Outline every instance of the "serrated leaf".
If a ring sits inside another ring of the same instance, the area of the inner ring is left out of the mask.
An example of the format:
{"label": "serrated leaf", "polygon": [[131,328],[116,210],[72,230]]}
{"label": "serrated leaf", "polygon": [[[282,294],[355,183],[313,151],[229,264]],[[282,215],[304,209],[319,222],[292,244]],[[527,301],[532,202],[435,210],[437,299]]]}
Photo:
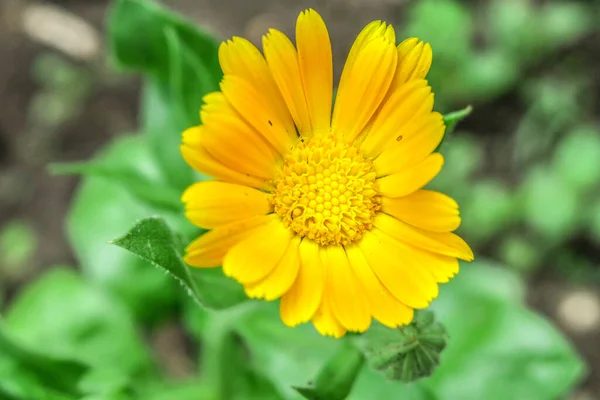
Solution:
{"label": "serrated leaf", "polygon": [[345,341],[334,355],[325,365],[320,371],[314,381],[314,387],[304,387],[294,388],[303,396],[309,400],[342,400],[347,398],[359,373],[363,366],[365,358],[363,354],[353,345],[349,341]]}
{"label": "serrated leaf", "polygon": [[211,271],[199,271],[193,274],[181,258],[179,251],[182,245],[178,238],[174,236],[170,228],[161,217],[149,217],[140,221],[125,235],[110,242],[134,254],[167,272],[177,280],[197,303],[207,308],[224,308],[242,301],[246,298],[240,285],[223,275],[219,275]]}
{"label": "serrated leaf", "polygon": [[[197,234],[197,229],[187,222],[181,212],[171,213],[156,208],[132,195],[130,190],[119,183],[102,176],[89,175],[84,177],[74,197],[67,219],[67,227],[68,237],[82,272],[86,279],[107,290],[113,296],[122,300],[137,317],[147,323],[154,323],[161,320],[178,299],[178,288],[176,283],[168,279],[157,269],[147,267],[146,262],[118,248],[105,244],[110,240],[120,235],[127,230],[139,219],[160,212],[178,232],[190,236]],[[153,184],[158,192],[168,185],[148,147],[148,143],[143,136],[123,136],[114,140],[102,149],[94,158],[94,162],[120,169],[131,170]]]}

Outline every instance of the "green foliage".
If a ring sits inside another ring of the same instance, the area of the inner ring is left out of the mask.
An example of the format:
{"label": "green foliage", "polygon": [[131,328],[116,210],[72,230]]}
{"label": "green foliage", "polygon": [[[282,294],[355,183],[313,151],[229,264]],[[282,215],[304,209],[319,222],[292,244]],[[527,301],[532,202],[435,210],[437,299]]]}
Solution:
{"label": "green foliage", "polygon": [[[429,78],[438,93],[435,106],[441,110],[482,100],[503,106],[501,94],[512,88],[528,105],[526,116],[514,121],[514,136],[500,138],[508,149],[483,148],[480,136],[490,132],[454,132],[457,123],[471,113],[471,107],[445,115],[448,138],[441,149],[447,164],[433,185],[459,200],[464,223],[460,232],[473,244],[487,244],[475,253],[496,254],[507,267],[483,260],[466,266],[452,282],[443,286],[431,312],[419,312],[411,325],[394,330],[374,324],[367,333],[338,340],[320,336],[309,323],[292,329],[281,323],[276,302],[249,301],[240,286],[219,269],[188,268],[181,259],[183,247],[203,232],[185,221],[179,195],[187,185],[206,178],[191,171],[179,153],[182,130],[200,123],[198,111],[204,95],[219,88],[218,40],[154,2],[142,0],[116,0],[108,16],[108,36],[111,58],[120,68],[144,75],[139,134],[116,138],[88,162],[53,165],[53,173],[83,176],[68,217],[67,230],[80,269],[53,268],[20,291],[4,310],[0,330],[0,398],[23,400],[133,400],[200,399],[213,400],[388,399],[392,400],[513,399],[552,400],[566,397],[586,372],[581,359],[550,323],[524,306],[524,287],[517,272],[536,268],[549,250],[557,250],[580,228],[600,244],[600,206],[596,184],[600,178],[600,135],[595,127],[579,124],[582,113],[577,94],[587,81],[583,78],[544,76],[522,82],[523,73],[543,56],[585,35],[593,26],[588,8],[580,3],[495,0],[476,11],[455,0],[421,0],[410,7],[405,31],[432,43],[435,57]],[[32,105],[32,113],[43,113],[42,122],[54,126],[71,115],[87,86],[87,74],[54,56],[38,59],[33,70],[46,92]],[[184,379],[171,380],[160,373],[146,339],[165,320],[180,322],[186,332],[187,348],[197,363]],[[0,256],[25,266],[32,252],[31,232],[15,226],[0,233]],[[589,261],[570,251],[561,251],[556,258],[561,267],[584,277]],[[488,166],[501,162],[502,177],[490,177]],[[71,103],[55,102],[66,92]],[[546,156],[559,143],[551,161]],[[81,92],[73,86],[81,79]]]}
{"label": "green foliage", "polygon": [[524,218],[531,228],[548,239],[554,241],[559,240],[569,235],[576,229],[579,215],[577,194],[573,191],[563,182],[553,176],[551,171],[540,167],[530,171],[521,189],[524,203]]}
{"label": "green foliage", "polygon": [[[89,279],[108,289],[122,299],[133,309],[135,314],[144,320],[160,320],[174,303],[175,285],[164,279],[164,274],[155,269],[147,267],[147,263],[114,247],[109,246],[107,242],[120,235],[138,220],[159,211],[147,204],[142,202],[132,194],[130,188],[117,181],[101,176],[87,176],[77,192],[67,220],[67,232],[83,274]],[[114,169],[123,169],[134,171],[148,181],[153,182],[157,193],[165,184],[161,172],[157,167],[142,137],[124,137],[113,142],[96,157],[96,162],[103,164],[111,164]],[[183,234],[190,226],[180,224]],[[162,215],[169,215],[163,211]]]}
{"label": "green foliage", "polygon": [[199,109],[204,95],[218,89],[218,83],[222,75],[218,62],[218,43],[214,37],[164,9],[154,2],[139,0],[118,0],[115,4],[109,16],[108,26],[112,57],[119,66],[146,74],[148,77],[142,101],[142,126],[148,138],[150,149],[172,185],[181,190],[193,181],[191,170],[184,162],[179,153],[180,135],[183,130],[199,123]]}
{"label": "green foliage", "polygon": [[518,205],[509,189],[497,181],[489,180],[487,181],[480,181],[473,185],[469,194],[469,198],[462,204],[462,222],[461,231],[466,233],[479,243],[489,239],[503,229],[510,225],[516,215],[516,209]]}
{"label": "green foliage", "polygon": [[29,270],[28,266],[38,246],[38,238],[30,225],[23,221],[15,220],[1,227],[0,232],[0,276],[11,278],[20,277]]}
{"label": "green foliage", "polygon": [[[600,130],[590,127],[581,127],[569,132],[559,144],[556,154],[554,155],[553,166],[555,172],[572,190],[578,193],[584,192],[595,187],[600,180]],[[577,160],[586,160],[578,163]]]}
{"label": "green foliage", "polygon": [[[347,399],[383,398],[392,400],[417,399],[488,399],[526,398],[545,400],[560,398],[582,377],[584,370],[582,362],[563,338],[547,321],[523,306],[524,288],[517,275],[503,268],[482,261],[465,267],[452,283],[442,286],[440,296],[434,303],[433,308],[439,321],[445,325],[449,337],[447,347],[442,353],[440,365],[432,376],[411,384],[388,380],[381,374],[370,368],[362,368]],[[303,325],[290,330],[278,319],[278,311],[274,304],[250,302],[218,313],[203,313],[194,308],[188,308],[186,320],[188,329],[211,349],[220,348],[215,343],[221,340],[220,332],[237,332],[249,355],[247,364],[274,383],[284,399],[301,399],[292,388],[311,382],[318,388],[319,377],[315,381],[315,372],[326,370],[344,351],[345,341],[320,336],[311,326]],[[395,333],[374,325],[365,337],[348,338],[363,348],[370,335],[388,340]],[[416,318],[416,323],[434,327],[433,335],[425,334],[424,342],[438,343],[440,332],[435,324],[431,325],[430,316],[426,313]],[[214,354],[203,357],[203,365],[217,365],[219,356]]]}
{"label": "green foliage", "polygon": [[467,117],[471,114],[473,108],[469,105],[463,109],[445,114],[443,118],[446,129],[442,140],[436,149],[438,152],[445,140],[452,134],[458,123]]}
{"label": "green foliage", "polygon": [[500,258],[505,264],[520,271],[525,272],[533,270],[541,260],[541,253],[535,243],[529,238],[514,234],[509,236],[505,237],[500,247]]}
{"label": "green foliage", "polygon": [[50,164],[50,171],[56,175],[63,175],[78,174],[89,176],[103,177],[128,189],[129,193],[141,202],[146,203],[156,209],[177,212],[183,212],[182,202],[178,201],[179,193],[165,184],[160,191],[156,191],[156,183],[146,176],[132,165],[115,163],[113,159],[108,158],[100,161],[96,161],[79,163]]}
{"label": "green foliage", "polygon": [[316,377],[313,384],[309,383],[308,387],[299,387],[295,389],[305,398],[311,400],[320,400],[324,399],[333,400],[341,400],[346,399],[350,392],[353,384],[362,368],[364,363],[365,357],[362,352],[349,342],[347,341],[340,346],[338,350],[319,372]]}
{"label": "green foliage", "polygon": [[77,385],[79,381],[88,370],[86,366],[79,362],[56,358],[42,353],[33,352],[17,343],[5,334],[4,327],[0,324],[0,349],[2,356],[0,360],[0,394],[2,398],[17,399],[31,397],[40,398],[63,395],[67,398],[74,398],[79,392]]}
{"label": "green foliage", "polygon": [[[81,279],[74,271],[63,268],[54,268],[26,288],[4,313],[4,331],[12,337],[19,338],[19,342],[41,356],[11,351],[7,353],[30,359],[18,361],[19,368],[34,364],[38,367],[26,369],[57,385],[69,389],[69,393],[117,393],[128,385],[131,379],[152,373],[153,367],[147,350],[137,332],[128,309],[97,288]],[[47,357],[63,361],[62,367],[53,367]]]}
{"label": "green foliage", "polygon": [[442,350],[446,347],[446,340],[447,336],[444,327],[435,321],[433,313],[428,311],[418,311],[410,325],[393,330],[380,325],[372,326],[364,336],[365,353],[370,365],[375,369],[383,372],[388,379],[409,383],[421,378],[431,376],[439,363]]}
{"label": "green foliage", "polygon": [[581,379],[585,371],[582,362],[562,336],[544,318],[523,307],[524,289],[523,284],[515,275],[500,267],[477,262],[464,267],[460,274],[449,284],[442,287],[439,300],[434,301],[433,309],[439,319],[446,326],[450,339],[437,371],[427,382],[439,395],[440,399],[464,398],[469,399],[529,399],[550,400],[562,397]]}
{"label": "green foliage", "polygon": [[110,242],[125,249],[158,267],[163,269],[177,280],[184,288],[200,305],[212,308],[226,308],[246,299],[241,286],[234,281],[224,276],[221,271],[209,270],[192,274],[179,255],[183,245],[179,238],[174,235],[163,219],[152,217],[140,221],[124,236]]}

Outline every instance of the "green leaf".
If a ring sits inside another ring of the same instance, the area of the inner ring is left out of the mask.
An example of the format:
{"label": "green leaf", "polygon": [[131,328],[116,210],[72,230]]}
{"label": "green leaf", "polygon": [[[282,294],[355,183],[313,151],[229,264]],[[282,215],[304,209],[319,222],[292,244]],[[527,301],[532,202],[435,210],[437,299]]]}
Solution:
{"label": "green leaf", "polygon": [[[581,360],[561,334],[544,319],[523,305],[524,287],[518,276],[506,269],[497,267],[481,261],[464,266],[458,276],[448,284],[442,285],[439,297],[432,303],[436,318],[443,322],[450,337],[447,347],[442,354],[441,362],[432,377],[410,384],[386,380],[383,375],[369,368],[363,368],[354,385],[348,399],[432,400],[471,399],[501,400],[512,399],[553,400],[567,394],[583,376],[584,368]],[[290,388],[307,382],[335,353],[341,345],[341,341],[321,336],[308,324],[289,329],[281,322],[276,304],[260,303],[255,309],[234,316],[217,313],[210,318],[224,318],[241,334],[254,358],[256,367],[274,382],[287,399],[300,399]],[[214,320],[205,326],[205,337],[214,332]]]}
{"label": "green leaf", "polygon": [[444,167],[438,176],[434,180],[431,185],[433,189],[443,191],[457,200],[459,204],[469,200],[470,191],[468,190],[472,181],[472,175],[483,165],[484,157],[483,149],[480,143],[476,141],[473,137],[462,134],[454,136],[447,141],[443,149],[445,161]]}
{"label": "green leaf", "polygon": [[537,243],[532,242],[531,238],[524,235],[511,234],[505,236],[502,240],[500,248],[500,256],[506,265],[520,272],[527,272],[538,266],[545,253],[545,249]]}
{"label": "green leaf", "polygon": [[158,209],[163,209],[175,212],[183,212],[182,202],[179,199],[181,195],[179,191],[177,191],[166,185],[162,185],[161,190],[157,190],[157,184],[142,174],[141,171],[134,169],[132,165],[122,164],[115,164],[112,159],[102,161],[79,162],[73,163],[55,163],[50,165],[50,170],[52,174],[59,175],[68,175],[77,174],[87,176],[94,176],[107,178],[114,182],[119,184],[139,200]]}
{"label": "green leaf", "polygon": [[[446,66],[462,63],[469,53],[470,41],[473,31],[473,24],[469,9],[464,5],[454,0],[421,0],[410,8],[409,22],[406,27],[407,37],[415,36],[431,43],[436,55],[436,62]],[[443,25],[444,29],[440,29]]]}
{"label": "green leaf", "polygon": [[581,127],[573,130],[566,135],[559,144],[555,154],[552,167],[558,176],[574,190],[580,193],[595,188],[600,180],[600,133],[595,127]]}
{"label": "green leaf", "polygon": [[178,107],[171,99],[168,86],[155,78],[146,78],[142,91],[140,115],[142,130],[148,139],[148,145],[154,158],[172,186],[182,191],[194,181],[194,171],[184,160],[179,149],[181,145],[181,134],[187,126],[180,121],[183,111],[178,111]]}
{"label": "green leaf", "polygon": [[[273,384],[257,371],[251,367],[251,353],[240,336],[232,331],[224,333],[220,343],[220,359],[218,365],[220,368],[219,380],[220,386],[220,398],[234,400],[282,400],[282,398]],[[210,368],[210,366],[204,366]]]}
{"label": "green leaf", "polygon": [[435,60],[427,78],[433,88],[444,88],[436,94],[436,106],[440,109],[444,109],[450,104],[454,104],[458,101],[471,100],[472,95],[463,88],[468,82],[468,77],[463,76],[464,65],[472,56],[473,19],[469,7],[460,2],[452,0],[421,0],[414,2],[414,6],[408,7],[408,13],[407,23],[400,37],[417,37],[432,45]]}
{"label": "green leaf", "polygon": [[436,373],[423,382],[442,399],[471,398],[491,400],[514,399],[551,400],[564,397],[578,382],[584,374],[583,363],[572,347],[552,325],[541,316],[529,310],[523,305],[524,289],[522,281],[509,270],[480,261],[463,267],[461,272],[450,284],[442,286],[439,298],[433,303],[433,310],[446,327],[451,338]]}
{"label": "green leaf", "polygon": [[219,86],[220,73],[217,79],[213,76],[203,62],[181,38],[175,29],[171,26],[167,26],[164,31],[167,41],[167,46],[169,53],[169,68],[168,85],[170,89],[170,98],[181,106],[178,109],[182,111],[181,122],[183,128],[199,122],[199,108],[202,103],[202,99],[206,93],[218,90]]}
{"label": "green leaf", "polygon": [[26,222],[19,220],[14,220],[1,227],[0,232],[0,274],[5,278],[17,278],[22,277],[31,271],[30,262],[38,246],[38,238],[33,228]]}
{"label": "green leaf", "polygon": [[594,14],[584,2],[553,2],[551,3],[545,3],[538,15],[541,29],[539,40],[548,47],[553,46],[548,50],[552,50],[562,45],[569,44],[582,37],[597,26]]}
{"label": "green leaf", "polygon": [[464,119],[470,115],[473,110],[473,106],[469,105],[464,108],[444,115],[443,118],[446,128],[445,135],[451,134],[454,130],[457,124]]}
{"label": "green leaf", "polygon": [[463,109],[445,114],[443,118],[446,129],[443,137],[441,142],[437,147],[435,151],[439,151],[442,145],[445,141],[453,132],[457,124],[471,113],[473,109],[470,105]]}
{"label": "green leaf", "polygon": [[552,171],[545,167],[537,167],[530,170],[519,190],[523,199],[524,215],[526,221],[534,230],[555,243],[568,236],[577,228],[580,221],[580,197]]}
{"label": "green leaf", "polygon": [[[0,396],[3,391],[12,392],[13,398],[22,398],[18,392],[29,391],[28,387],[20,387],[19,379],[7,372],[6,363],[11,362],[14,368],[13,372],[23,376],[28,376],[32,379],[25,384],[29,386],[38,386],[40,391],[53,391],[75,397],[79,395],[78,383],[87,372],[89,368],[81,362],[49,356],[41,352],[34,352],[20,345],[7,335],[2,324],[0,324],[0,350],[2,361],[0,361],[0,382],[12,381],[12,385],[7,385],[0,383]],[[11,398],[11,394],[6,393],[6,397]]]}
{"label": "green leaf", "polygon": [[120,304],[93,285],[86,283],[74,271],[61,268],[55,268],[50,270],[24,289],[5,312],[5,328],[7,333],[14,337],[18,337],[22,343],[33,351],[43,352],[49,356],[74,360],[98,369],[106,369],[124,376],[138,375],[151,372],[152,366],[148,353],[134,326],[129,312]]}
{"label": "green leaf", "polygon": [[511,191],[500,182],[493,180],[482,180],[473,184],[466,200],[461,206],[461,213],[462,223],[460,229],[471,242],[476,243],[480,243],[489,239],[512,223],[517,215],[519,205]]}
{"label": "green leaf", "polygon": [[[158,210],[134,196],[118,182],[102,176],[86,176],[83,180],[76,194],[67,218],[67,231],[69,239],[83,273],[87,279],[109,290],[111,294],[123,300],[138,318],[146,322],[155,322],[164,317],[169,308],[173,307],[180,296],[175,283],[165,278],[162,272],[148,267],[146,262],[115,247],[108,245],[108,241],[120,235],[139,219],[160,211],[179,232],[190,237],[197,234],[197,230],[187,222],[181,213],[171,214],[162,210]],[[143,136],[134,136],[115,139],[97,155],[94,162],[117,169],[132,170],[154,184],[156,192],[162,190],[167,185]]]}
{"label": "green leaf", "polygon": [[111,243],[128,251],[164,270],[174,277],[200,305],[211,308],[224,308],[246,298],[241,296],[242,287],[223,275],[208,271],[196,272],[193,277],[190,270],[181,259],[178,251],[183,247],[179,239],[175,237],[166,223],[162,218],[150,217],[140,221],[126,234],[120,238],[113,240]]}
{"label": "green leaf", "polygon": [[185,44],[194,50],[196,54],[205,64],[214,81],[218,82],[221,77],[217,54],[218,42],[209,34],[200,30],[191,23],[176,15],[162,7],[156,2],[144,0],[118,0],[110,11],[108,19],[108,32],[111,55],[120,66],[142,72],[155,74],[167,81],[170,69],[170,56],[164,28],[172,28]]}
{"label": "green leaf", "polygon": [[600,244],[600,199],[596,199],[596,202],[589,208],[588,212],[589,218],[587,219],[589,222],[589,228],[590,232],[596,243]]}
{"label": "green leaf", "polygon": [[364,362],[364,355],[353,344],[346,340],[334,355],[319,372],[315,379],[313,387],[300,387],[295,389],[307,399],[312,400],[342,400],[347,398],[357,377],[363,366]]}
{"label": "green leaf", "polygon": [[173,187],[182,190],[194,181],[192,169],[186,165],[180,154],[181,133],[188,127],[199,124],[199,112],[203,96],[208,93],[217,90],[222,74],[218,61],[218,42],[210,35],[199,30],[190,23],[174,15],[153,2],[141,0],[118,0],[109,16],[109,32],[113,57],[123,66],[145,73],[148,79],[142,96],[141,119],[143,130],[148,136],[151,148]]}
{"label": "green leaf", "polygon": [[152,382],[142,387],[137,387],[138,394],[135,399],[154,400],[222,400],[217,397],[210,386],[204,382],[195,378],[184,381],[172,382]]}

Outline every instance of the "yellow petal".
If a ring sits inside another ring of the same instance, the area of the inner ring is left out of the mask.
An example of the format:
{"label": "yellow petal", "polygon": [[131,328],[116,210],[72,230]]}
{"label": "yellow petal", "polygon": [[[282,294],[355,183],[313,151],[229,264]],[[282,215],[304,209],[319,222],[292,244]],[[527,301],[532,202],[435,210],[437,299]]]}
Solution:
{"label": "yellow petal", "polygon": [[274,213],[266,216],[259,216],[225,225],[212,230],[204,234],[192,242],[186,249],[185,262],[191,266],[196,267],[213,267],[220,266],[226,253],[236,244],[252,234],[254,229],[270,222],[275,218]]}
{"label": "yellow petal", "polygon": [[263,49],[269,68],[286,103],[289,109],[300,134],[304,136],[309,136],[312,132],[311,122],[301,75],[297,52],[292,43],[287,36],[277,30],[271,29],[268,34],[263,37]]}
{"label": "yellow petal", "polygon": [[294,283],[288,292],[282,297],[280,305],[280,312],[282,320],[285,324],[292,327],[310,320],[315,313],[320,304],[322,299],[325,280],[325,275],[319,252],[320,248],[315,242],[306,239],[301,242],[299,247],[300,259],[300,268],[298,274]]}
{"label": "yellow petal", "polygon": [[457,258],[438,254],[414,248],[412,248],[415,257],[420,260],[421,265],[428,271],[429,271],[434,278],[439,283],[446,283],[459,272],[459,262]]}
{"label": "yellow petal", "polygon": [[434,178],[440,171],[444,160],[440,153],[433,153],[420,163],[408,168],[403,171],[380,178],[376,180],[379,191],[382,195],[394,198],[405,196],[422,188]]}
{"label": "yellow petal", "polygon": [[374,220],[374,225],[381,230],[397,240],[420,249],[436,253],[469,261],[473,260],[473,252],[465,241],[455,234],[448,232],[443,233],[426,231],[407,224],[387,214],[379,213]]}
{"label": "yellow petal", "polygon": [[328,284],[325,290],[331,302],[331,307],[337,320],[348,330],[358,332],[363,332],[367,330],[371,322],[371,317],[367,299],[363,292],[351,267],[343,247],[339,246],[331,246],[326,248],[324,260],[324,266],[328,271]]}
{"label": "yellow petal", "polygon": [[421,79],[425,78],[432,64],[432,50],[429,43],[420,42],[417,38],[409,38],[400,43],[397,48],[398,54],[398,62],[395,76],[393,86],[401,85],[412,79]]}
{"label": "yellow petal", "polygon": [[441,193],[428,190],[419,190],[409,195],[398,198],[394,198],[382,197],[382,212],[390,215],[413,226],[427,230],[437,232],[448,232],[456,230],[459,226],[461,221],[458,206],[453,199]]}
{"label": "yellow petal", "polygon": [[338,91],[332,121],[332,130],[349,142],[354,140],[361,132],[371,118],[386,95],[393,76],[392,72],[396,65],[397,53],[393,43],[384,37],[377,37],[366,44],[362,50],[356,55],[356,59],[352,65],[346,65]]}
{"label": "yellow petal", "polygon": [[[268,180],[272,179],[274,169],[280,157],[273,147],[269,144],[263,136],[245,122],[226,100],[222,93],[215,93],[205,97],[205,102],[200,113],[203,126],[202,144],[213,157],[226,166],[234,170]],[[244,147],[244,151],[240,151],[240,147]]]}
{"label": "yellow petal", "polygon": [[432,113],[421,119],[425,120],[419,124],[420,128],[414,132],[409,132],[403,129],[398,130],[399,135],[396,140],[387,144],[380,155],[374,161],[374,166],[377,172],[378,176],[384,176],[392,173],[399,172],[422,161],[437,148],[441,142],[445,132],[445,128],[442,115],[438,113]]}
{"label": "yellow petal", "polygon": [[311,320],[314,326],[319,333],[325,336],[330,336],[337,338],[344,336],[347,331],[341,323],[337,319],[331,307],[331,302],[329,298],[331,294],[326,286],[321,303]]}
{"label": "yellow petal", "polygon": [[354,64],[360,51],[364,49],[365,45],[374,39],[384,37],[391,43],[395,43],[395,33],[393,27],[385,23],[380,20],[376,20],[366,25],[356,38],[351,48],[346,61],[344,69],[342,73],[340,81],[347,79],[345,77],[349,72]]}
{"label": "yellow petal", "polygon": [[326,132],[330,129],[333,82],[333,65],[331,45],[327,28],[322,18],[316,11],[310,9],[299,14],[296,26],[296,41],[298,50],[299,62],[303,85],[313,130],[317,132]]}
{"label": "yellow petal", "polygon": [[290,231],[283,224],[278,218],[269,223],[261,226],[253,230],[252,234],[232,247],[224,258],[223,263],[223,271],[227,276],[231,276],[239,282],[243,284],[256,282],[266,277],[276,266],[279,263],[290,243],[291,235]]}
{"label": "yellow petal", "polygon": [[203,127],[191,127],[183,133],[183,144],[179,147],[183,157],[190,166],[200,172],[221,180],[248,186],[267,190],[271,188],[271,181],[255,177],[249,174],[234,170],[224,165],[213,157],[206,149],[202,142],[204,134]]}
{"label": "yellow petal", "polygon": [[271,104],[261,95],[259,90],[244,80],[236,76],[227,76],[226,74],[221,83],[221,89],[227,100],[243,117],[252,127],[262,134],[269,143],[281,154],[286,154],[296,137],[295,128],[290,130]]}
{"label": "yellow petal", "polygon": [[217,181],[206,181],[193,184],[183,193],[182,199],[186,207],[186,216],[188,220],[200,227],[211,229],[234,222],[247,219],[260,215],[265,215],[272,211],[272,206],[269,201],[269,195],[264,192],[246,186]]}
{"label": "yellow petal", "polygon": [[422,267],[412,255],[407,246],[377,229],[373,229],[365,233],[358,245],[369,264],[379,279],[394,296],[398,300],[410,307],[418,309],[427,307],[432,300],[438,295],[438,286],[429,272]]}
{"label": "yellow petal", "polygon": [[402,325],[406,325],[412,321],[414,313],[413,309],[405,305],[396,299],[379,280],[366,260],[362,252],[358,246],[354,245],[346,247],[346,252],[351,266],[358,280],[365,291],[373,318],[385,325],[392,328]]}
{"label": "yellow petal", "polygon": [[297,276],[300,264],[299,248],[300,240],[300,236],[295,236],[291,241],[284,255],[279,263],[271,273],[262,280],[255,283],[250,283],[245,286],[245,292],[251,298],[263,298],[268,301],[274,300],[280,297],[290,289]]}
{"label": "yellow petal", "polygon": [[[253,44],[247,40],[235,36],[232,40],[222,43],[219,49],[219,60],[225,76],[234,76],[240,78],[253,87],[257,102],[270,105],[270,111],[274,114],[281,125],[291,136],[295,131],[294,124],[288,109],[275,83],[264,58]],[[243,114],[245,118],[248,115]]]}
{"label": "yellow petal", "polygon": [[433,107],[433,95],[430,88],[425,80],[414,80],[390,92],[389,96],[387,97],[368,128],[368,132],[361,148],[364,155],[370,158],[375,158],[385,149],[388,144],[392,144],[399,140],[409,140],[409,132],[405,132],[405,127],[410,126],[413,120],[422,125],[420,121],[428,118]]}

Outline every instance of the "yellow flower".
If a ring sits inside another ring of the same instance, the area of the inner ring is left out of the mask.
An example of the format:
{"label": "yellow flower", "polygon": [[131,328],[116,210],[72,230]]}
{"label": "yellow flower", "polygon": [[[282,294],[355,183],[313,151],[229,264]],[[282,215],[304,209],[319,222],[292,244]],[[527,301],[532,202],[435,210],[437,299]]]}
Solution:
{"label": "yellow flower", "polygon": [[280,312],[283,322],[291,327],[310,320],[321,334],[341,337],[348,331],[364,332],[374,318],[390,328],[411,322],[414,309],[426,308],[438,294],[438,283],[446,282],[459,271],[458,259],[473,260],[473,253],[467,244],[453,232],[461,223],[457,203],[442,193],[422,189],[442,168],[443,156],[433,152],[441,141],[445,128],[441,114],[433,111],[433,94],[425,78],[432,62],[431,46],[411,37],[397,46],[393,27],[378,20],[366,26],[353,44],[342,74],[334,105],[332,55],[330,41],[324,21],[313,9],[301,13],[296,24],[296,47],[283,33],[272,29],[263,38],[264,57],[249,41],[237,37],[221,45],[218,56],[224,73],[219,92],[208,94],[200,112],[203,125],[190,128],[183,133],[182,155],[193,168],[218,180],[195,183],[183,195],[188,220],[210,231],[189,244],[184,261],[195,267],[223,267],[224,273],[242,283],[248,296],[271,301],[281,297]]}

